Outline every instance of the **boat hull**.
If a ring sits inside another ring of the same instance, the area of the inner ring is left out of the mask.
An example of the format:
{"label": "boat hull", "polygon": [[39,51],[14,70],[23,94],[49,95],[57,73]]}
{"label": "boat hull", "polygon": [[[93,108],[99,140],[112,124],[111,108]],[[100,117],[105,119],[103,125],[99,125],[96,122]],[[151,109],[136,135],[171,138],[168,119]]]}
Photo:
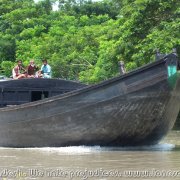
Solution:
{"label": "boat hull", "polygon": [[161,140],[173,126],[178,114],[180,106],[179,100],[180,84],[180,80],[177,73],[175,74],[176,78],[176,82],[172,85],[167,77],[167,69],[164,61],[160,61],[122,77],[118,77],[94,86],[86,87],[63,95],[57,96],[44,100],[8,108],[4,108],[0,110],[0,146],[11,147],[51,147],[83,145],[118,146],[134,146],[155,144]]}

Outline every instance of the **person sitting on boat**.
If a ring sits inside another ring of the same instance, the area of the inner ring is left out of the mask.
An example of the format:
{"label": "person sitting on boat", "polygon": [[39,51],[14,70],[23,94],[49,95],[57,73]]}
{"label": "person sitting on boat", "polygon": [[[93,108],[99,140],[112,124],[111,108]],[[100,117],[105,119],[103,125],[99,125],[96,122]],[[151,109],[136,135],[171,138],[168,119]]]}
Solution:
{"label": "person sitting on boat", "polygon": [[51,67],[48,63],[46,59],[43,60],[43,65],[41,67],[41,75],[40,76],[44,78],[51,78],[51,72],[52,74],[51,69]]}
{"label": "person sitting on boat", "polygon": [[26,76],[26,70],[23,68],[22,63],[22,62],[23,61],[19,60],[18,59],[17,64],[14,68],[13,67],[12,74],[13,79],[19,79],[27,77]]}
{"label": "person sitting on boat", "polygon": [[27,77],[30,78],[34,78],[36,74],[37,69],[38,71],[38,66],[36,66],[33,59],[29,61],[31,62],[30,63],[27,68]]}

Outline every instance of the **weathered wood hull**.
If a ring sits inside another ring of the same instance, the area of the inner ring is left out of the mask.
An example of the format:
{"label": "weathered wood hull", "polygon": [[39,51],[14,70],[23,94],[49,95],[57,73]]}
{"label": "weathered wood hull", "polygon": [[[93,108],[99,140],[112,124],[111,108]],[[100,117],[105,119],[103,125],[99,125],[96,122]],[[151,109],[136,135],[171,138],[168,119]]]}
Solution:
{"label": "weathered wood hull", "polygon": [[[120,77],[117,77],[94,86],[87,87],[61,95],[49,98],[39,101],[11,107],[0,109],[0,146],[13,147],[49,147],[81,145],[121,146],[132,146],[154,144],[158,142],[173,126],[178,114],[180,107],[179,95],[180,91],[180,80],[177,73],[168,79],[167,72],[166,59],[161,60],[153,63]],[[167,58],[176,58],[172,55]]]}

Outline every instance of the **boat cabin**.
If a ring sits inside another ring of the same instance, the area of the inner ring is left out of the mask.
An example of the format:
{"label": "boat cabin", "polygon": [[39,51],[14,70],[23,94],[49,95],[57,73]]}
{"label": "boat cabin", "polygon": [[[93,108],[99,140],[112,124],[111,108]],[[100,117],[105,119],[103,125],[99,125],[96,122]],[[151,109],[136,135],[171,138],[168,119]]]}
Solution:
{"label": "boat cabin", "polygon": [[72,81],[70,81],[59,79],[49,79],[37,78],[33,78],[31,79],[25,79],[13,80],[1,81],[0,84],[0,107],[10,106],[22,104],[39,100],[68,92],[85,87],[86,85]]}

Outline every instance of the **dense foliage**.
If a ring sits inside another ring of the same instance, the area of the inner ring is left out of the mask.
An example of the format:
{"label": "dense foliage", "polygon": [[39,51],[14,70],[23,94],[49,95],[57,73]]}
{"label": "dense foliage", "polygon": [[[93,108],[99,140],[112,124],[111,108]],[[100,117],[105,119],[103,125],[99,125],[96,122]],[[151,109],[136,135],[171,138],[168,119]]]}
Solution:
{"label": "dense foliage", "polygon": [[[180,5],[178,0],[107,0],[95,2],[90,0],[42,0],[35,4],[33,0],[0,0],[0,58],[1,68],[5,69],[5,74],[9,76],[11,73],[11,69],[17,59],[22,59],[26,66],[32,57],[40,65],[43,58],[48,59],[49,63],[52,67],[53,71],[53,76],[68,79],[78,80],[88,83],[95,83],[117,75],[118,73],[118,61],[122,60],[125,62],[127,70],[131,70],[137,67],[154,60],[154,53],[155,49],[159,49],[164,53],[170,52],[174,46],[180,51]],[[51,6],[59,1],[59,10],[54,12]]]}

